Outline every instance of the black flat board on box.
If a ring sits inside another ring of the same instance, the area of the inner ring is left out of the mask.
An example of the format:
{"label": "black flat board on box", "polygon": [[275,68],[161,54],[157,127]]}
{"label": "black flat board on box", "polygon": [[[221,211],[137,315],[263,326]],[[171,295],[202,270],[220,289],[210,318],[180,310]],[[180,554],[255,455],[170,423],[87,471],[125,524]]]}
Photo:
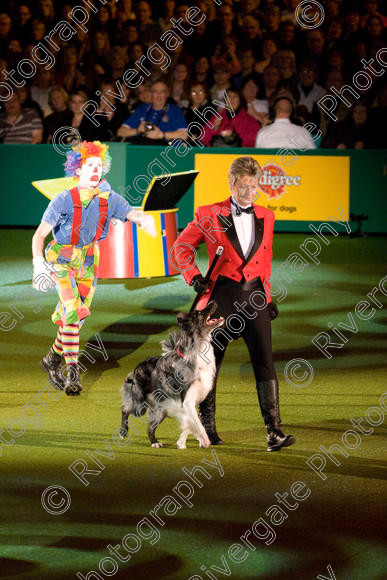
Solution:
{"label": "black flat board on box", "polygon": [[191,171],[182,172],[154,177],[144,197],[142,208],[145,211],[152,211],[173,209],[193,183],[199,172],[196,170],[189,170]]}

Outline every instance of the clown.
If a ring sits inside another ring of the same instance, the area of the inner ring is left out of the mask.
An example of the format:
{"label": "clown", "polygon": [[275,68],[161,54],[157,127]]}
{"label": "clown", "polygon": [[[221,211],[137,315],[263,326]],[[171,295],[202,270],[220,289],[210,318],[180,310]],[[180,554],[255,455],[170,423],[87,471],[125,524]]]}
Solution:
{"label": "clown", "polygon": [[[44,291],[38,281],[50,271],[59,295],[59,300],[51,320],[58,326],[56,338],[47,355],[41,360],[40,365],[54,384],[65,390],[68,395],[79,394],[82,389],[78,364],[79,342],[79,330],[89,313],[97,282],[97,270],[99,258],[99,242],[108,235],[110,220],[132,221],[137,224],[147,233],[154,237],[156,233],[153,217],[139,210],[133,209],[122,196],[113,191],[106,180],[100,178],[110,171],[111,159],[107,146],[97,141],[84,143],[68,153],[65,165],[66,176],[75,177],[78,181],[77,186],[70,190],[64,190],[50,202],[34,235],[32,242],[33,264],[33,288]],[[47,246],[43,257],[44,240],[52,231],[54,239]],[[65,366],[61,372],[64,358]]]}

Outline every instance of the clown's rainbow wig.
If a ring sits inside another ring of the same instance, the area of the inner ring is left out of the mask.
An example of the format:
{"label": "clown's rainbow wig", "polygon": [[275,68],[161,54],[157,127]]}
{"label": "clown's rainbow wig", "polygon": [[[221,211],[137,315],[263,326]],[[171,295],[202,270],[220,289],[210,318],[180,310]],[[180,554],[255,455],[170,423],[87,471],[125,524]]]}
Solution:
{"label": "clown's rainbow wig", "polygon": [[100,157],[103,164],[102,175],[106,175],[110,171],[111,165],[111,156],[108,150],[108,146],[98,141],[88,142],[84,140],[79,148],[79,143],[66,154],[67,159],[64,165],[65,169],[65,173],[67,177],[77,177],[76,170],[81,168],[82,164],[90,157]]}

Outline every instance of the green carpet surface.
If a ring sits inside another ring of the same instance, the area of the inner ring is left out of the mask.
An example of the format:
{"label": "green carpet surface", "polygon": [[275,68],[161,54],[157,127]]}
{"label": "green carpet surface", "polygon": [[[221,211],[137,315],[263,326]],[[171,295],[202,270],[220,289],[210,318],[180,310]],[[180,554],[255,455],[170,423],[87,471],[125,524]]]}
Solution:
{"label": "green carpet surface", "polygon": [[[34,580],[87,578],[199,580],[224,578],[275,580],[323,578],[378,580],[385,578],[385,521],[386,477],[385,446],[387,398],[379,402],[386,389],[386,297],[379,291],[375,296],[382,304],[368,321],[355,316],[355,307],[386,276],[387,239],[379,237],[355,238],[329,236],[329,245],[321,244],[320,264],[309,263],[302,271],[290,271],[286,297],[278,303],[280,315],[272,324],[274,353],[280,386],[281,415],[285,432],[295,434],[297,444],[278,453],[267,453],[265,431],[259,411],[251,363],[243,340],[230,343],[218,381],[217,424],[225,445],[202,450],[191,436],[185,450],[177,450],[178,426],[168,419],[157,430],[163,449],[150,448],[144,423],[135,420],[132,440],[122,447],[114,441],[121,419],[119,390],[127,373],[146,357],[160,353],[160,341],[175,327],[177,311],[188,311],[194,296],[181,277],[99,281],[90,316],[81,331],[81,348],[102,341],[107,355],[88,346],[81,359],[88,370],[81,376],[84,388],[81,397],[54,397],[56,392],[41,392],[47,379],[38,364],[52,342],[56,331],[49,319],[57,300],[55,291],[39,295],[30,290],[32,272],[30,245],[33,230],[0,230],[1,307],[0,324],[15,326],[7,331],[1,330],[1,470],[0,579]],[[342,330],[348,341],[328,359],[310,342],[320,331],[331,332],[328,323],[351,325],[350,312],[358,331]],[[275,234],[273,274],[276,278],[284,261],[299,249],[307,235]],[[292,386],[283,376],[288,361],[305,358],[313,369],[313,378],[307,386]],[[72,502],[64,513],[49,513],[42,507],[41,494],[51,486],[61,486],[69,495],[58,489],[48,502]],[[363,429],[374,429],[370,434],[348,437],[344,448],[342,433],[354,428],[350,419],[364,418],[367,412],[374,426],[363,419]],[[68,468],[79,458],[95,473],[86,476],[87,486]],[[119,550],[131,558],[122,563],[107,548],[120,545],[125,535],[130,552]],[[321,453],[320,446],[327,448],[339,443],[349,456],[335,452],[336,463]],[[320,477],[307,462],[316,453],[327,461]],[[188,486],[178,486],[184,480],[190,482],[192,497],[184,502],[174,489],[188,495]],[[297,502],[290,495],[298,481],[305,497]],[[198,465],[208,473],[195,471],[201,487],[186,474]],[[149,514],[161,502],[158,513],[163,525]],[[206,268],[205,251],[199,250],[201,270]],[[239,539],[249,531],[250,547]],[[287,495],[288,509],[275,494]],[[143,538],[135,528],[143,520]],[[238,542],[243,548],[238,552],[229,548]]]}

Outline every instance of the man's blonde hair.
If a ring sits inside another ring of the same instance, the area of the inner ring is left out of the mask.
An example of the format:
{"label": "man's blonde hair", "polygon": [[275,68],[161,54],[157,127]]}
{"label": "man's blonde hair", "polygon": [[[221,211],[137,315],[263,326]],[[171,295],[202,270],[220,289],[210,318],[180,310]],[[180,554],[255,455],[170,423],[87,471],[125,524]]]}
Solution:
{"label": "man's blonde hair", "polygon": [[238,180],[242,177],[247,176],[254,177],[261,173],[261,167],[256,160],[249,156],[244,156],[238,158],[234,160],[229,169],[229,180],[231,185],[235,185]]}

